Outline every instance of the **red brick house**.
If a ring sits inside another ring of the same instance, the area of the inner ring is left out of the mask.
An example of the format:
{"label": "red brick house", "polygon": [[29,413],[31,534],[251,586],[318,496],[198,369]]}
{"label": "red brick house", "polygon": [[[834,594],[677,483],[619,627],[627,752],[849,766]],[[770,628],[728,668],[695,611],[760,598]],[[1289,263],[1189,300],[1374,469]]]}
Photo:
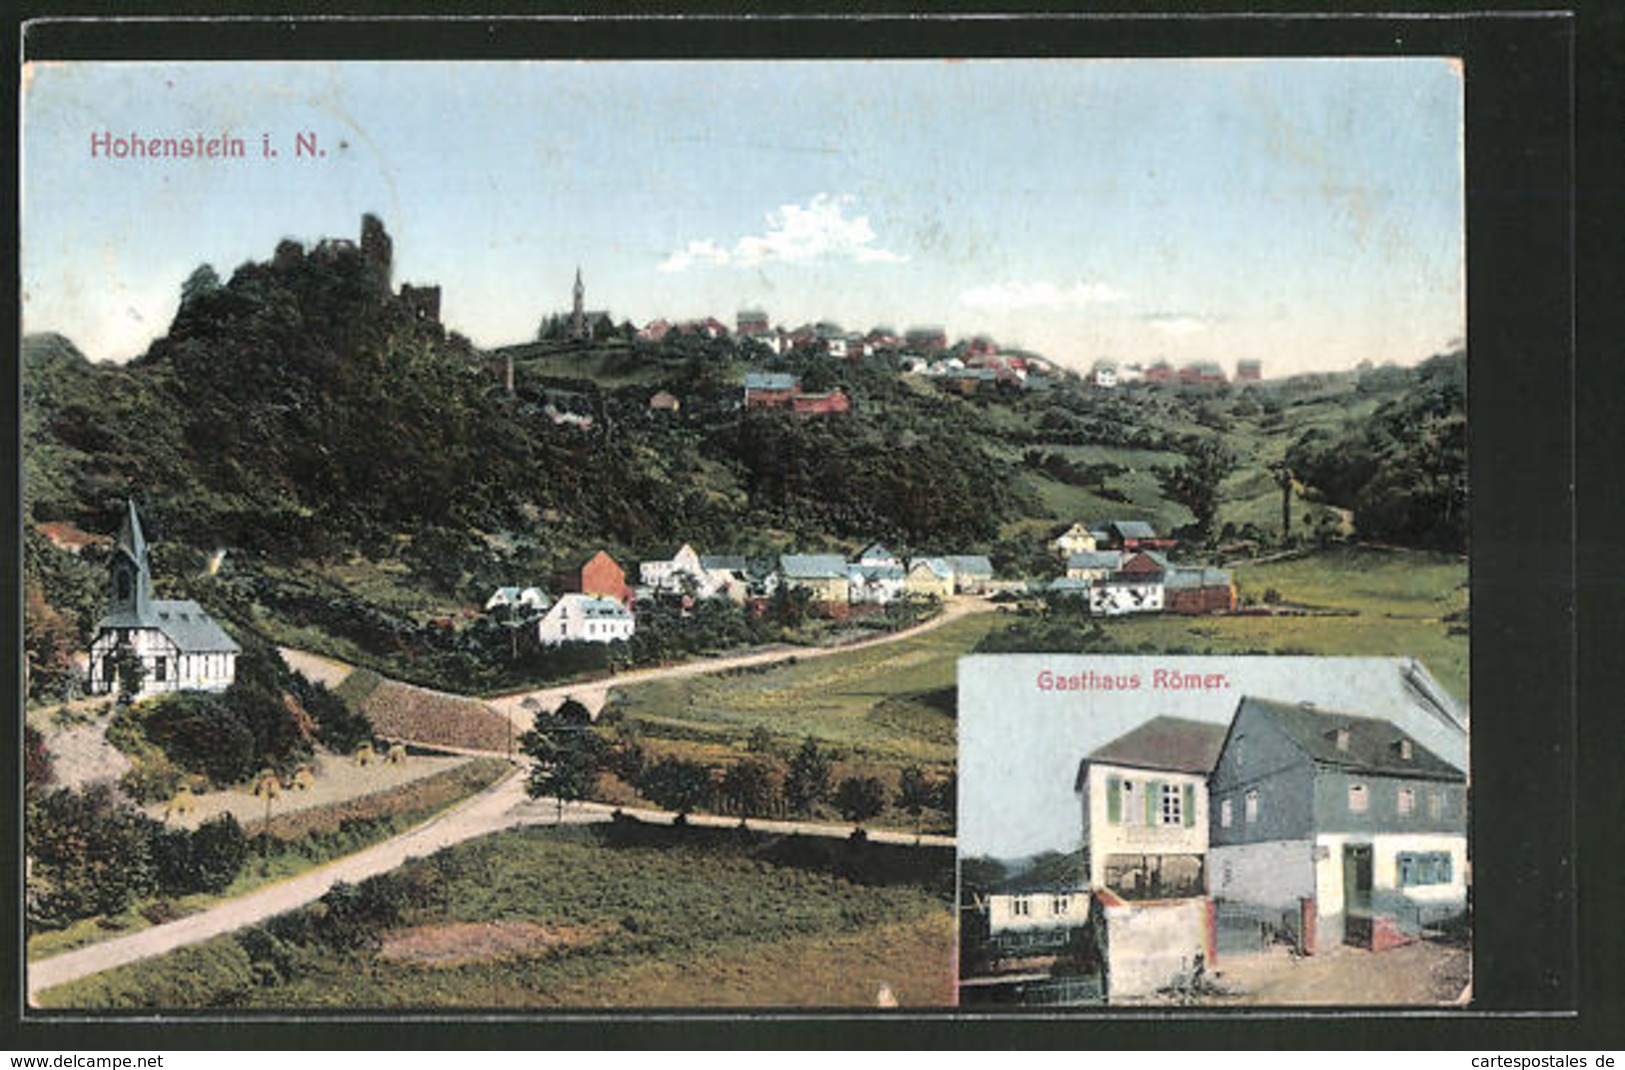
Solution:
{"label": "red brick house", "polygon": [[825,394],[798,394],[791,399],[792,412],[803,415],[830,415],[848,412],[851,407],[850,398],[840,388],[836,388]]}
{"label": "red brick house", "polygon": [[1229,612],[1235,610],[1237,598],[1231,574],[1225,570],[1205,568],[1178,569],[1169,570],[1164,580],[1164,612],[1189,615]]}
{"label": "red brick house", "polygon": [[1199,385],[1218,385],[1227,381],[1225,374],[1218,364],[1211,362],[1198,362],[1183,365],[1178,372],[1178,378],[1181,383]]}
{"label": "red brick house", "polygon": [[563,570],[555,575],[555,588],[562,593],[579,593],[610,598],[627,605],[631,599],[631,590],[626,584],[624,570],[604,551],[600,550],[577,568]]}
{"label": "red brick house", "polygon": [[1106,539],[1101,542],[1107,548],[1129,550],[1171,550],[1179,540],[1159,535],[1149,524],[1142,521],[1111,521],[1105,525]]}
{"label": "red brick house", "polygon": [[1162,575],[1168,572],[1170,568],[1168,560],[1155,552],[1139,551],[1126,558],[1117,570],[1117,575],[1127,578],[1149,578]]}
{"label": "red brick house", "polygon": [[746,408],[790,408],[794,400],[800,393],[800,383],[797,377],[788,373],[748,372],[744,378],[744,402]]}

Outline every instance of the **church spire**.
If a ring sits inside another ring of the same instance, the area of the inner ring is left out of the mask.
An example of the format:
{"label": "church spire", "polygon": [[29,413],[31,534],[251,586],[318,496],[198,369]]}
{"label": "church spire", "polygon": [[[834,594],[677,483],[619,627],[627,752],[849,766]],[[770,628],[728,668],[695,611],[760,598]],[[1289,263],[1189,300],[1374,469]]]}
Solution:
{"label": "church spire", "polygon": [[151,600],[151,579],[148,561],[148,549],[135,503],[132,499],[127,502],[127,507],[110,565],[110,576],[112,584],[112,611],[114,615],[129,614],[139,619],[145,619]]}
{"label": "church spire", "polygon": [[580,268],[578,264],[575,279],[573,293],[573,308],[571,324],[573,338],[581,339],[586,337],[586,331],[584,309],[584,298],[585,290]]}

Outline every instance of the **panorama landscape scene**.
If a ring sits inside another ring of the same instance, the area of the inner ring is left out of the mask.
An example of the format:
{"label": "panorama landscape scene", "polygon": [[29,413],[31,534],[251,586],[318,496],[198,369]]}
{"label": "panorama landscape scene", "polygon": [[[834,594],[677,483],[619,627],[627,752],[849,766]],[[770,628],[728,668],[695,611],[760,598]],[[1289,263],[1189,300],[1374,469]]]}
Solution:
{"label": "panorama landscape scene", "polygon": [[[26,965],[32,1013],[144,1010],[954,1007],[958,994],[959,659],[971,656],[1352,656],[1413,662],[1463,711],[1470,697],[1460,73],[1441,60],[1248,62],[508,63],[60,64],[30,69],[24,95],[22,380]],[[1234,974],[1238,1002],[1294,1002],[1268,966]],[[1380,961],[1391,972],[1438,935],[1428,932]],[[1012,864],[1054,873],[1061,855]]]}

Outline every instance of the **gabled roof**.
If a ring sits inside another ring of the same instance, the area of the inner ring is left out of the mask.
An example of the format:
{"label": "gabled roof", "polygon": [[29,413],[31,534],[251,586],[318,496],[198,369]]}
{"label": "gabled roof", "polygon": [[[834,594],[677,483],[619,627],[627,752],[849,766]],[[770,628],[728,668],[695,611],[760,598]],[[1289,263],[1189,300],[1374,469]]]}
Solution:
{"label": "gabled roof", "polygon": [[684,550],[688,550],[690,554],[696,554],[690,544],[685,543],[678,545],[667,544],[656,547],[646,554],[642,560],[645,563],[663,563],[672,561]]}
{"label": "gabled roof", "polygon": [[1206,775],[1211,771],[1218,758],[1227,734],[1227,725],[1159,716],[1092,751],[1084,760],[1086,765],[1092,763],[1119,765],[1143,769]]}
{"label": "gabled roof", "polygon": [[989,558],[984,555],[945,555],[943,559],[960,575],[983,575],[991,577],[994,570]]}
{"label": "gabled roof", "polygon": [[[1238,705],[1237,718],[1248,711],[1269,719],[1315,763],[1355,772],[1461,781],[1465,774],[1433,753],[1388,720],[1326,710],[1307,704],[1290,704],[1246,695]],[[1347,750],[1338,746],[1339,731],[1347,732]],[[1401,741],[1410,743],[1410,758],[1403,757]]]}
{"label": "gabled roof", "polygon": [[746,572],[750,570],[750,563],[745,555],[701,555],[700,560],[702,568],[712,571],[725,571]]}
{"label": "gabled roof", "polygon": [[148,611],[139,620],[128,614],[113,615],[102,622],[102,627],[128,627],[151,628],[159,630],[183,653],[237,653],[241,647],[193,600],[154,600],[148,604]]}
{"label": "gabled roof", "polygon": [[780,569],[786,578],[795,579],[846,579],[848,575],[848,563],[840,554],[789,554],[780,556]]}
{"label": "gabled roof", "polygon": [[1165,572],[1169,571],[1172,567],[1168,558],[1165,554],[1152,550],[1133,550],[1125,553],[1123,562],[1125,566],[1136,558],[1143,557],[1155,564],[1159,569]]}
{"label": "gabled roof", "polygon": [[905,570],[901,566],[881,565],[850,564],[847,569],[849,577],[855,582],[876,582],[884,580],[902,581],[906,575]]}
{"label": "gabled roof", "polygon": [[767,372],[747,372],[744,381],[744,386],[747,391],[759,390],[764,391],[788,391],[798,389],[799,379],[791,373]]}
{"label": "gabled roof", "polygon": [[859,554],[857,559],[859,563],[865,563],[873,559],[896,560],[895,556],[883,543],[877,542],[868,546]]}
{"label": "gabled roof", "polygon": [[1070,554],[1066,563],[1069,569],[1098,569],[1115,570],[1121,566],[1125,555],[1120,550],[1109,550]]}
{"label": "gabled roof", "polygon": [[1091,584],[1089,580],[1081,577],[1067,577],[1063,576],[1051,580],[1047,588],[1050,592],[1061,593],[1083,593],[1089,591]]}
{"label": "gabled roof", "polygon": [[633,615],[616,600],[593,595],[579,594],[564,594],[560,598],[555,609],[583,617],[597,619],[630,619]]}
{"label": "gabled roof", "polygon": [[602,558],[617,568],[621,567],[608,552],[604,550],[599,550],[581,560],[580,564],[576,567],[576,571],[580,571],[600,558]]}
{"label": "gabled roof", "polygon": [[1148,523],[1141,521],[1112,521],[1108,526],[1122,538],[1145,539],[1154,539],[1158,537],[1154,528]]}
{"label": "gabled roof", "polygon": [[954,574],[954,570],[947,560],[939,557],[916,557],[909,562],[908,571],[912,573],[923,566],[939,579],[951,580]]}
{"label": "gabled roof", "polygon": [[1228,587],[1233,580],[1230,571],[1209,567],[1197,568],[1173,568],[1166,573],[1164,582],[1166,587],[1176,589],[1194,589],[1214,587]]}

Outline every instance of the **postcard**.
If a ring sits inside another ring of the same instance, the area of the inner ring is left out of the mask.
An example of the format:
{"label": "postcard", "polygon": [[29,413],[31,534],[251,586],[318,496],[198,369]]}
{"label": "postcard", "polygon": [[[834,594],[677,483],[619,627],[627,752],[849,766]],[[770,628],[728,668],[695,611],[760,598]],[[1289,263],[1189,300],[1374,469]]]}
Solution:
{"label": "postcard", "polygon": [[[26,62],[21,73],[26,1014],[36,1017],[184,1013],[554,1014],[591,1009],[963,1011],[977,1004],[1084,1008],[1161,1001],[1454,1003],[1471,980],[1467,792],[1468,615],[1463,66],[1448,56],[1397,58]],[[1290,991],[1280,978],[1342,965],[1335,986]],[[1372,991],[1407,968],[1417,985]]]}

